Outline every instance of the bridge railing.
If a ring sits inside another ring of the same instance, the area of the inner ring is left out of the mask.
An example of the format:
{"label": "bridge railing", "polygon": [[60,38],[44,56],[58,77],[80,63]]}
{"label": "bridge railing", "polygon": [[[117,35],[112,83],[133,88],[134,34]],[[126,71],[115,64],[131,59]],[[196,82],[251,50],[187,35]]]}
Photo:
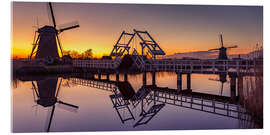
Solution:
{"label": "bridge railing", "polygon": [[238,104],[232,104],[228,102],[221,102],[213,100],[209,100],[201,98],[197,98],[190,96],[186,96],[181,94],[177,95],[174,94],[157,91],[153,91],[153,95],[152,100],[154,100],[158,102],[172,105],[177,106],[188,108],[195,110],[201,111],[218,115],[229,117],[242,120],[247,120],[249,119],[249,115],[245,109],[243,108]]}
{"label": "bridge railing", "polygon": [[[178,94],[147,89],[151,91],[145,95],[141,98],[140,97],[136,98],[133,102],[132,100],[126,101],[127,102],[132,103],[129,105],[133,105],[133,108],[136,108],[138,104],[144,100],[147,102],[143,105],[149,105],[151,101],[152,102],[156,102],[173,105],[176,106],[188,108],[195,110],[201,111],[214,114],[233,118],[247,121],[251,118],[250,117],[246,110],[239,104],[233,103],[228,102],[230,101],[217,101],[219,100],[214,98],[212,99],[204,99],[203,97],[199,98],[198,97],[194,97],[191,95]],[[72,78],[72,83],[74,84],[95,88],[114,93],[117,88],[113,83],[91,80],[87,80],[75,78]],[[121,97],[118,98],[122,98],[122,95]]]}
{"label": "bridge railing", "polygon": [[[234,72],[238,74],[243,73],[252,74],[257,66],[262,66],[264,61],[260,60],[239,59],[227,60],[206,59],[204,60],[194,60],[172,59],[155,59],[141,60],[139,56],[135,61],[135,62],[139,62],[139,68],[140,68],[145,71],[155,71],[176,72],[181,72],[202,73],[223,73]],[[108,69],[115,69],[120,65],[121,59],[107,60],[100,59],[82,60],[77,59],[73,60],[73,67],[87,68]]]}
{"label": "bridge railing", "polygon": [[176,71],[197,72],[209,71],[212,72],[227,72],[231,71],[240,73],[241,72],[246,72],[251,69],[254,69],[256,65],[257,66],[262,64],[262,62],[261,61],[247,60],[217,60],[213,59],[209,60],[193,60],[173,59],[158,59],[154,60],[148,60],[148,62],[146,62],[145,69],[151,71],[173,71],[178,72]]}
{"label": "bridge railing", "polygon": [[117,68],[119,64],[119,60],[105,60],[99,59],[83,60],[76,59],[72,61],[73,65],[73,67],[88,68],[92,68],[107,69],[115,69]]}
{"label": "bridge railing", "polygon": [[95,88],[111,92],[113,92],[113,90],[116,86],[114,84],[106,82],[97,81],[93,80],[89,80],[74,78],[71,79],[71,80],[73,84],[84,86]]}
{"label": "bridge railing", "polygon": [[134,59],[134,61],[138,68],[139,67],[140,69],[144,69],[145,63],[145,62],[142,56],[138,54],[137,50],[135,49],[133,49],[132,55],[136,56],[138,57],[133,57]]}

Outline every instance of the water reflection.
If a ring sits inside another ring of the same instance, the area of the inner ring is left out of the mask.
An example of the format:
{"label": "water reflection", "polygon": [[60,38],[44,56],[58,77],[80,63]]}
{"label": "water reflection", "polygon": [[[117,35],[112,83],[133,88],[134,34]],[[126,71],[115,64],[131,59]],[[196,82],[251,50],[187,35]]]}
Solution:
{"label": "water reflection", "polygon": [[45,125],[48,125],[46,129],[47,132],[51,131],[50,130],[51,123],[54,115],[55,108],[55,104],[58,103],[69,107],[61,107],[67,110],[72,112],[76,112],[76,108],[77,110],[79,107],[75,105],[70,104],[62,101],[58,98],[58,96],[62,82],[62,79],[60,79],[60,81],[57,87],[58,78],[56,77],[50,77],[43,80],[40,80],[32,81],[32,86],[34,101],[35,103],[36,101],[37,105],[40,105],[44,107],[50,107],[52,108],[50,114],[51,115],[48,115],[47,124]]}
{"label": "water reflection", "polygon": [[[255,124],[252,118],[244,107],[239,104],[240,95],[242,95],[237,88],[237,92],[232,91],[226,87],[224,92],[223,85],[231,85],[227,75],[209,76],[202,78],[210,78],[209,81],[219,81],[222,85],[220,93],[215,91],[211,92],[207,92],[191,89],[197,86],[192,84],[193,80],[196,85],[196,77],[192,80],[183,80],[183,86],[190,89],[178,89],[177,77],[175,74],[155,73],[145,73],[136,75],[119,74],[105,75],[80,74],[64,75],[48,77],[26,77],[19,79],[31,83],[35,103],[45,108],[50,108],[46,122],[46,129],[40,131],[50,131],[53,118],[56,107],[56,103],[60,104],[59,108],[73,112],[77,112],[79,106],[64,102],[58,98],[61,88],[77,89],[71,93],[75,95],[81,92],[80,96],[85,97],[81,94],[85,94],[82,87],[89,89],[93,92],[99,89],[107,93],[94,97],[90,97],[86,99],[80,98],[76,100],[73,98],[65,98],[70,102],[76,102],[81,106],[88,106],[93,103],[101,107],[99,111],[111,113],[107,116],[114,120],[100,121],[106,123],[115,123],[114,114],[118,115],[118,119],[125,127],[115,125],[95,127],[92,124],[96,123],[98,125],[97,121],[86,121],[90,124],[80,124],[71,129],[65,128],[54,129],[54,131],[88,131],[111,130],[142,130],[165,129],[194,129],[239,128],[250,128],[250,126]],[[187,122],[172,120],[175,125],[170,127],[164,126],[165,119],[176,119],[177,116],[170,114],[176,110],[183,110],[184,108],[189,109],[191,113],[188,114],[178,113],[179,116],[190,118],[202,115],[209,117],[207,122],[203,125],[193,126],[188,126],[188,124],[196,121]],[[210,121],[216,121],[214,116],[218,116],[223,118],[219,122],[226,121],[227,124],[213,126]],[[78,113],[78,121],[84,123],[82,119],[92,118],[93,115]],[[165,76],[176,78],[171,81],[167,80],[166,88],[161,85]],[[89,108],[87,112],[95,112],[96,117],[102,117],[101,114],[96,113],[99,110],[92,110]],[[239,122],[239,126],[233,126],[232,122],[236,120]],[[17,89],[22,88],[24,84],[16,85]],[[14,130],[14,132],[30,132],[28,130],[18,131]],[[79,101],[84,99],[85,103],[79,103]],[[67,114],[65,118],[69,118],[71,114]],[[86,111],[86,107],[80,108],[84,111]],[[175,86],[170,84],[173,80]],[[208,88],[202,86],[200,83],[200,88]],[[108,99],[111,103],[107,106]],[[59,122],[64,125],[68,123]],[[183,127],[176,126],[181,124]],[[64,94],[65,90],[60,92]],[[102,104],[102,99],[105,103]],[[114,112],[111,112],[111,107]]]}
{"label": "water reflection", "polygon": [[227,80],[227,74],[225,73],[221,73],[217,76],[219,76],[218,80],[217,78],[209,78],[209,80],[216,81],[220,82],[221,83],[220,94],[222,97],[224,87],[224,83],[229,83]]}

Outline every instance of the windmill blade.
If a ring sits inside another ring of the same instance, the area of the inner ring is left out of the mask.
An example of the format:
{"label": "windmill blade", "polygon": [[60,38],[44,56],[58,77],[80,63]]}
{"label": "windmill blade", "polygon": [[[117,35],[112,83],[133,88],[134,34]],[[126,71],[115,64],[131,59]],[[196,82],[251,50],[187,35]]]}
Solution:
{"label": "windmill blade", "polygon": [[35,45],[36,35],[37,31],[35,31],[34,34],[33,42],[32,45]]}
{"label": "windmill blade", "polygon": [[233,48],[237,48],[239,46],[236,45],[234,46],[227,47],[227,49]]}
{"label": "windmill blade", "polygon": [[34,44],[30,55],[30,59],[31,59],[34,53],[35,48],[36,49],[38,42],[40,38],[40,36],[39,34]]}
{"label": "windmill blade", "polygon": [[78,106],[67,103],[60,100],[58,100],[58,103],[62,104],[75,108],[80,108]]}
{"label": "windmill blade", "polygon": [[70,112],[77,113],[78,112],[78,108],[73,107],[68,105],[62,104],[58,102],[60,104],[57,104],[57,107],[63,110]]}
{"label": "windmill blade", "polygon": [[220,49],[221,48],[217,48],[213,49],[209,49],[208,51],[215,51]]}
{"label": "windmill blade", "polygon": [[50,130],[50,128],[53,117],[55,109],[55,105],[53,105],[50,117],[49,118],[48,126],[46,132],[49,132]]}
{"label": "windmill blade", "polygon": [[60,89],[62,81],[62,78],[61,78],[58,86],[57,93],[56,91],[56,96],[54,97],[58,97],[58,96]]}
{"label": "windmill blade", "polygon": [[58,44],[61,52],[61,56],[63,57],[63,52],[62,48],[59,37],[58,38],[58,34],[56,34]]}
{"label": "windmill blade", "polygon": [[223,91],[223,87],[224,83],[222,83],[221,87],[220,96],[222,96]]}
{"label": "windmill blade", "polygon": [[34,88],[32,88],[33,100],[35,102],[36,102],[36,98],[35,94],[34,90],[35,92]]}
{"label": "windmill blade", "polygon": [[60,33],[66,30],[68,30],[79,27],[81,26],[77,24],[69,27],[59,29],[58,32]]}
{"label": "windmill blade", "polygon": [[36,25],[37,26],[31,26],[34,28],[39,29],[39,25],[38,18],[37,16]]}
{"label": "windmill blade", "polygon": [[220,37],[220,41],[221,47],[224,47],[222,34],[220,34],[219,37]]}
{"label": "windmill blade", "polygon": [[54,28],[56,28],[56,24],[54,15],[52,6],[51,2],[49,2],[49,6],[52,19]]}
{"label": "windmill blade", "polygon": [[39,25],[38,16],[37,19],[37,27],[39,30]]}
{"label": "windmill blade", "polygon": [[32,80],[32,85],[35,92],[38,97],[39,97],[39,95],[37,91],[37,89],[33,81]]}

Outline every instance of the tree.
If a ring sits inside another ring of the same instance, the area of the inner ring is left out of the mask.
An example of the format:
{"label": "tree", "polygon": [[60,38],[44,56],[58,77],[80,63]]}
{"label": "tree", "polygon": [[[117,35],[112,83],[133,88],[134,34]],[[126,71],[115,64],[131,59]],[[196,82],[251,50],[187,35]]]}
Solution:
{"label": "tree", "polygon": [[93,56],[93,54],[92,49],[89,49],[85,51],[82,55],[83,58],[92,58]]}
{"label": "tree", "polygon": [[93,56],[93,54],[92,49],[88,49],[82,53],[80,53],[74,50],[70,51],[72,50],[64,51],[63,50],[63,55],[68,55],[72,58],[92,58]]}
{"label": "tree", "polygon": [[68,54],[73,58],[79,58],[80,56],[80,54],[76,51],[72,51]]}
{"label": "tree", "polygon": [[63,51],[63,55],[70,55],[71,51],[69,50],[67,51]]}

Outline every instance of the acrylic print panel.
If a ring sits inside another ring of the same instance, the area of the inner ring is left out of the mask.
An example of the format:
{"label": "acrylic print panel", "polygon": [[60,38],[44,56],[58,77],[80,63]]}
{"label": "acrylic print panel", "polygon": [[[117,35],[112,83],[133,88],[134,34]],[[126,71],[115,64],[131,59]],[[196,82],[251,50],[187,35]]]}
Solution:
{"label": "acrylic print panel", "polygon": [[263,129],[263,10],[263,6],[230,6],[200,5],[132,4],[89,3],[31,2],[12,2],[12,9],[12,89],[12,132],[73,132],[96,131],[130,131],[153,130],[186,130],[209,129]]}

